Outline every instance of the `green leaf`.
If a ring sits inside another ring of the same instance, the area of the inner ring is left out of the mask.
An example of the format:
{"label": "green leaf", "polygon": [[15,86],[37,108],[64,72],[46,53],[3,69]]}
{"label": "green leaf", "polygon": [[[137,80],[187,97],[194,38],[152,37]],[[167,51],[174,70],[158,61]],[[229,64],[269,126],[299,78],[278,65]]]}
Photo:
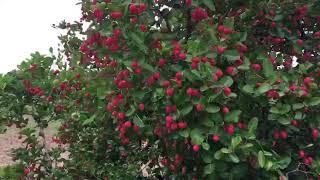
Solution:
{"label": "green leaf", "polygon": [[220,151],[225,154],[227,154],[231,153],[231,150],[230,150],[226,148],[221,148]]}
{"label": "green leaf", "polygon": [[214,155],[215,159],[220,160],[223,155],[222,151],[220,150],[218,151],[216,151]]}
{"label": "green leaf", "polygon": [[205,138],[202,134],[201,130],[197,128],[193,129],[192,129],[190,133],[191,140],[193,144],[202,144],[202,142],[203,142]]}
{"label": "green leaf", "polygon": [[237,60],[240,59],[240,55],[238,51],[236,50],[228,50],[226,51],[225,51],[224,55],[227,59],[227,60],[232,62]]}
{"label": "green leaf", "polygon": [[203,0],[203,2],[211,11],[215,11],[215,7],[214,2],[213,0]]}
{"label": "green leaf", "polygon": [[237,155],[235,154],[229,154],[229,158],[230,158],[232,162],[237,163],[241,162],[240,161]]}
{"label": "green leaf", "polygon": [[246,93],[250,94],[254,93],[254,87],[251,85],[246,85],[242,87],[242,91]]}
{"label": "green leaf", "polygon": [[202,143],[202,146],[204,150],[209,150],[210,149],[210,145],[207,143]]}
{"label": "green leaf", "polygon": [[206,111],[210,113],[216,113],[220,111],[220,107],[212,105],[208,105],[210,106],[207,106]]}
{"label": "green leaf", "polygon": [[100,87],[98,88],[97,89],[97,95],[99,99],[105,99],[106,95],[108,92],[108,91],[107,87]]}
{"label": "green leaf", "polygon": [[87,119],[81,124],[83,125],[87,125],[92,123],[92,121],[93,123],[96,117],[96,114],[95,114],[93,115],[88,119]]}
{"label": "green leaf", "polygon": [[306,101],[306,104],[309,106],[315,106],[320,104],[320,97],[312,97],[312,98]]}
{"label": "green leaf", "polygon": [[234,82],[232,78],[229,76],[224,76],[219,82],[225,86],[228,87],[232,86],[233,82]]}
{"label": "green leaf", "polygon": [[231,149],[235,149],[242,141],[242,138],[239,136],[235,136],[237,137],[233,137],[231,141]]}
{"label": "green leaf", "polygon": [[133,32],[133,31],[129,32],[127,35],[129,36],[129,40],[132,40],[135,44],[135,46],[139,48],[139,49],[145,53],[147,53],[148,48],[147,47],[144,43],[143,40],[143,38],[138,35],[139,34]]}
{"label": "green leaf", "polygon": [[226,114],[225,116],[225,120],[228,122],[234,122],[234,123],[238,122],[240,114],[241,114],[241,110],[232,110],[232,111]]}
{"label": "green leaf", "polygon": [[249,133],[255,133],[253,132],[257,129],[258,125],[258,118],[255,117],[253,118],[249,121],[248,126]]}
{"label": "green leaf", "polygon": [[189,127],[188,129],[186,129],[179,131],[179,133],[181,136],[186,138],[189,137],[190,131]]}
{"label": "green leaf", "polygon": [[211,163],[213,161],[213,157],[211,153],[210,152],[206,153],[208,152],[205,152],[201,154],[202,160],[206,163]]}
{"label": "green leaf", "polygon": [[145,127],[144,123],[143,123],[142,119],[137,116],[133,119],[134,124],[138,125],[140,127]]}
{"label": "green leaf", "polygon": [[209,164],[205,166],[204,169],[204,175],[212,174],[213,173],[215,168],[214,164]]}
{"label": "green leaf", "polygon": [[263,152],[261,151],[259,151],[258,154],[258,162],[261,168],[263,168],[265,164],[265,157]]}
{"label": "green leaf", "polygon": [[192,111],[193,107],[193,105],[191,104],[187,104],[187,105],[183,107],[184,108],[180,111],[180,115],[184,116],[188,114]]}
{"label": "green leaf", "polygon": [[262,94],[267,92],[268,91],[272,89],[272,86],[270,84],[264,83],[257,89],[258,94]]}
{"label": "green leaf", "polygon": [[129,117],[129,116],[133,115],[136,110],[136,107],[133,105],[131,105],[129,110],[126,112],[126,116]]}
{"label": "green leaf", "polygon": [[275,165],[279,167],[280,169],[284,169],[288,167],[288,166],[291,162],[291,158],[288,156],[284,157],[283,156],[280,160],[275,163]]}
{"label": "green leaf", "polygon": [[272,63],[268,60],[269,59],[264,57],[263,60],[263,71],[265,76],[271,79],[275,79],[276,77],[276,75],[273,69],[273,67]]}
{"label": "green leaf", "polygon": [[304,105],[303,103],[296,103],[292,105],[292,109],[295,110],[301,109],[305,106]]}

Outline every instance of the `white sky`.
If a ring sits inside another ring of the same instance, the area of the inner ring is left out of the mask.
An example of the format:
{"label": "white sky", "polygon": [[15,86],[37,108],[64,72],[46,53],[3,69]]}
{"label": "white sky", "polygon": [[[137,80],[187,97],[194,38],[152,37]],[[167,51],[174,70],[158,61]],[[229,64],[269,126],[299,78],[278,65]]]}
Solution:
{"label": "white sky", "polygon": [[75,4],[80,0],[0,0],[0,73],[4,73],[9,71],[15,69],[17,65],[25,59],[29,57],[30,53],[37,51],[41,53],[48,54],[48,50],[50,47],[57,48],[59,32],[51,27],[53,24],[57,24],[62,20],[66,20],[68,23],[79,19],[81,15],[80,6]]}

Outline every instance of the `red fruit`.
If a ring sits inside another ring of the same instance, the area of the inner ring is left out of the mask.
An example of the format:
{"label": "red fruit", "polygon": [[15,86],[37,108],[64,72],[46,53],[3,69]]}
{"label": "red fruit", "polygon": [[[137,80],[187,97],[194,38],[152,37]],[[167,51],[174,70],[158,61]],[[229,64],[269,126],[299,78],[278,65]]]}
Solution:
{"label": "red fruit", "polygon": [[273,135],[274,140],[275,139],[279,139],[280,135],[278,132],[274,132]]}
{"label": "red fruit", "polygon": [[174,92],[174,89],[172,88],[168,88],[166,92],[167,95],[169,96],[173,96]]}
{"label": "red fruit", "polygon": [[198,104],[196,105],[196,109],[198,112],[202,111],[203,107],[202,104]]}
{"label": "red fruit", "polygon": [[122,112],[118,114],[119,119],[122,120],[125,118],[125,113]]}
{"label": "red fruit", "polygon": [[218,135],[213,135],[213,138],[212,138],[214,142],[218,142],[220,138],[219,137]]}
{"label": "red fruit", "polygon": [[303,81],[306,86],[308,86],[314,81],[309,77],[304,78],[304,81]]}
{"label": "red fruit", "polygon": [[186,5],[187,7],[191,7],[192,5],[192,0],[186,0]]}
{"label": "red fruit", "polygon": [[139,103],[139,110],[142,111],[144,110],[145,106],[142,102],[140,105]]}
{"label": "red fruit", "polygon": [[319,134],[319,131],[316,129],[312,129],[312,137],[314,138],[318,138]]}
{"label": "red fruit", "polygon": [[296,85],[292,85],[288,88],[292,91],[294,91],[298,88],[297,87]]}
{"label": "red fruit", "polygon": [[219,69],[218,69],[215,74],[215,76],[216,74],[219,78],[223,76],[223,72]]}
{"label": "red fruit", "polygon": [[166,123],[168,124],[172,124],[173,122],[173,117],[171,116],[166,116]]}
{"label": "red fruit", "polygon": [[173,131],[177,129],[178,127],[177,123],[172,123],[170,127],[171,130]]}
{"label": "red fruit", "polygon": [[193,145],[193,150],[194,152],[198,152],[200,149],[199,145]]}
{"label": "red fruit", "polygon": [[175,77],[177,78],[175,79],[181,80],[183,76],[183,73],[181,72],[177,72]]}
{"label": "red fruit", "polygon": [[296,42],[296,43],[298,46],[302,46],[304,42],[303,41],[302,39],[298,39]]}
{"label": "red fruit", "polygon": [[223,114],[226,114],[230,112],[229,108],[225,106],[223,108]]}
{"label": "red fruit", "polygon": [[251,68],[256,71],[261,71],[262,68],[260,64],[253,64],[252,63]]}
{"label": "red fruit", "polygon": [[229,96],[232,92],[232,90],[228,87],[226,87],[222,90],[224,90],[224,94],[227,96]]}
{"label": "red fruit", "polygon": [[286,139],[288,137],[288,133],[286,131],[282,131],[280,132],[280,136],[282,139]]}
{"label": "red fruit", "polygon": [[135,60],[131,62],[131,67],[133,68],[137,68],[138,66],[138,62]]}
{"label": "red fruit", "polygon": [[221,33],[223,33],[225,28],[223,25],[219,25],[218,27],[218,31]]}
{"label": "red fruit", "polygon": [[301,158],[305,157],[305,152],[302,150],[300,150],[299,153],[299,157]]}
{"label": "red fruit", "polygon": [[135,132],[138,132],[140,128],[140,127],[136,125],[133,126],[135,127],[133,127]]}
{"label": "red fruit", "polygon": [[24,169],[24,174],[27,175],[31,172],[29,168],[25,168],[27,169]]}
{"label": "red fruit", "polygon": [[132,125],[131,121],[126,121],[124,124],[124,125],[126,128],[130,128]]}
{"label": "red fruit", "polygon": [[159,59],[158,66],[161,67],[165,65],[166,64],[166,60],[164,59]]}
{"label": "red fruit", "polygon": [[229,126],[228,124],[227,130],[228,134],[233,135],[235,130],[234,127],[234,125],[230,124]]}
{"label": "red fruit", "polygon": [[169,87],[170,86],[170,82],[168,81],[164,81],[162,84],[163,87]]}
{"label": "red fruit", "polygon": [[182,121],[178,123],[178,128],[181,129],[185,129],[187,127],[187,123],[183,121]]}
{"label": "red fruit", "polygon": [[167,166],[169,164],[169,160],[167,159],[162,159],[161,162],[164,166]]}
{"label": "red fruit", "polygon": [[154,78],[156,79],[160,79],[160,75],[161,76],[159,72],[155,72],[153,75]]}
{"label": "red fruit", "polygon": [[179,55],[179,59],[183,60],[186,59],[186,54],[184,53],[180,53]]}
{"label": "red fruit", "polygon": [[232,75],[234,71],[234,67],[230,66],[229,67],[228,66],[226,70],[227,74]]}
{"label": "red fruit", "polygon": [[118,19],[122,17],[123,15],[123,13],[119,11],[114,11],[112,12],[111,12],[110,16],[112,17],[110,18],[117,19]]}
{"label": "red fruit", "polygon": [[225,48],[220,46],[217,47],[217,51],[219,54],[223,54],[225,52]]}
{"label": "red fruit", "polygon": [[298,126],[298,121],[296,120],[292,120],[291,123],[291,125],[296,126]]}

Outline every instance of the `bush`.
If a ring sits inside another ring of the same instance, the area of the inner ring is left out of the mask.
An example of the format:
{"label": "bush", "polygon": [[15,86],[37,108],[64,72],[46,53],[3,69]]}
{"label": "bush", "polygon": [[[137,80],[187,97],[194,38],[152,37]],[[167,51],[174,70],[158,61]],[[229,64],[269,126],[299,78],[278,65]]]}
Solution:
{"label": "bush", "polygon": [[[60,37],[63,48],[58,56],[47,57],[35,54],[31,60],[23,63],[15,73],[17,84],[2,89],[2,94],[10,92],[19,98],[16,107],[0,114],[8,119],[8,112],[13,114],[10,119],[18,119],[27,113],[34,117],[40,130],[39,136],[31,129],[24,129],[28,144],[27,148],[16,151],[16,155],[25,164],[25,176],[79,179],[129,179],[141,177],[143,173],[150,178],[179,179],[253,179],[317,178],[320,172],[319,165],[319,107],[320,103],[319,76],[320,3],[314,0],[280,1],[212,1],[204,0],[144,1],[140,3],[128,1],[94,1],[82,0],[83,21],[90,26],[84,31],[82,22],[71,24],[64,22],[55,27],[67,30],[66,34]],[[53,139],[59,146],[49,150],[36,136],[43,137],[44,129],[50,121],[62,121],[58,136]],[[23,126],[26,120],[12,121]],[[60,156],[67,151],[70,157]],[[2,99],[4,104],[9,103],[7,99]],[[84,41],[79,35],[85,36]],[[67,64],[63,59],[65,55]]]}

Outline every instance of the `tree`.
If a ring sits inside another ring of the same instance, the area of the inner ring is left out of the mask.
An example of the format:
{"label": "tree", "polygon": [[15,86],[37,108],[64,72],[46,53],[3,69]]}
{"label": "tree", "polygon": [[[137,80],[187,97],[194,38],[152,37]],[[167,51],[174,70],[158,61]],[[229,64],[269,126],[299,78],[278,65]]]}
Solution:
{"label": "tree", "polygon": [[[40,69],[48,70],[48,67],[36,63],[27,68],[20,68],[25,81],[29,80],[30,84],[25,86],[25,97],[33,98],[42,103],[36,108],[43,117],[51,114],[53,120],[62,119],[62,126],[56,141],[60,143],[67,143],[70,147],[57,149],[57,153],[66,151],[70,152],[70,158],[58,160],[64,162],[64,166],[59,168],[53,167],[48,163],[44,176],[99,179],[104,178],[114,179],[136,177],[142,174],[141,167],[147,170],[150,177],[202,179],[275,179],[279,177],[317,177],[319,173],[319,140],[318,136],[320,95],[318,78],[320,74],[319,64],[320,12],[320,3],[314,0],[280,1],[212,1],[208,0],[138,1],[94,1],[82,0],[83,21],[90,26],[84,31],[82,22],[71,24],[63,22],[56,27],[68,30],[66,35],[60,36],[63,47],[56,63],[60,69],[44,77],[54,77],[42,82],[50,81],[49,85],[33,82],[34,76]],[[43,93],[30,94],[29,89],[39,86]],[[64,64],[62,53],[67,57],[68,63]],[[32,169],[27,174],[41,173]],[[86,39],[81,39],[80,35],[84,35]],[[40,67],[31,70],[33,66]]]}

